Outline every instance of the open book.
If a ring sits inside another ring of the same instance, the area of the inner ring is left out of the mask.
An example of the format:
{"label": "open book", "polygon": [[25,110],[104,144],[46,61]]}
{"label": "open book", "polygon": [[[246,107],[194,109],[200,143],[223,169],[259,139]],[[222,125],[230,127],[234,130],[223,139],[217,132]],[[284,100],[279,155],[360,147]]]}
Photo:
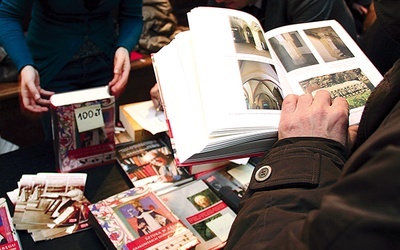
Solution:
{"label": "open book", "polygon": [[371,92],[381,80],[382,76],[341,26],[334,20],[314,22],[281,27],[265,33],[256,18],[244,12],[224,8],[198,7],[188,13],[190,31],[179,33],[173,41],[152,56],[154,69],[163,101],[165,114],[169,128],[175,153],[180,165],[234,158],[240,158],[262,154],[276,141],[282,100],[288,94],[314,93],[322,89],[329,90],[333,97],[341,96],[346,98],[350,105],[350,124],[358,124],[365,102]]}

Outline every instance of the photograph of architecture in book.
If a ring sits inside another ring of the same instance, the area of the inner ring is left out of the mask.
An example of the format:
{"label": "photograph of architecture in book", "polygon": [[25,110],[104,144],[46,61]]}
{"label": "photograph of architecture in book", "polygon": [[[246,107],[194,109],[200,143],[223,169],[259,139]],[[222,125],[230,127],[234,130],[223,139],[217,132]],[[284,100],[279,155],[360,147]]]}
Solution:
{"label": "photograph of architecture in book", "polygon": [[280,34],[269,39],[272,47],[282,63],[286,71],[289,72],[295,69],[307,66],[318,64],[318,61],[312,53],[310,49],[306,44],[303,39],[297,31]]}
{"label": "photograph of architecture in book", "polygon": [[341,97],[346,98],[349,104],[349,108],[351,109],[363,106],[368,98],[371,92],[375,87],[362,71],[361,69],[357,68],[358,69],[349,70],[341,72],[314,77],[304,80],[299,83],[303,90],[307,93],[315,94],[316,91],[323,89],[328,90],[331,94],[332,98]]}
{"label": "photograph of architecture in book", "polygon": [[322,27],[320,28],[308,29],[304,31],[324,61],[328,62],[345,59],[354,57],[354,56],[346,45],[343,41],[331,27]]}
{"label": "photograph of architecture in book", "polygon": [[280,110],[283,98],[282,97],[282,91],[278,81],[278,77],[274,67],[267,63],[263,63],[254,61],[244,60],[239,60],[240,73],[242,78],[243,88],[247,109],[271,109]]}
{"label": "photograph of architecture in book", "polygon": [[235,48],[238,53],[250,54],[254,54],[264,56],[271,58],[267,44],[264,37],[264,32],[260,25],[254,22],[249,23],[246,21],[236,16],[229,16],[233,39],[235,43]]}

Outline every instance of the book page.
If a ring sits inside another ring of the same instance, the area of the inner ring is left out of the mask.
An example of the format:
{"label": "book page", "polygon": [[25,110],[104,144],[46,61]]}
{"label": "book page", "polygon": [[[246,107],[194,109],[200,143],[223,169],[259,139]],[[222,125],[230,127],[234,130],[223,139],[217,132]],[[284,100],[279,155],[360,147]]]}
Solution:
{"label": "book page", "polygon": [[199,85],[208,134],[215,136],[220,136],[232,133],[268,129],[276,129],[279,121],[279,111],[283,94],[290,91],[285,83],[285,79],[279,76],[279,65],[272,59],[266,42],[263,35],[264,31],[256,18],[246,13],[230,9],[203,7],[192,9],[188,16]]}
{"label": "book page", "polygon": [[165,116],[163,112],[160,112],[155,109],[153,102],[151,100],[145,101],[134,103],[128,106],[125,106],[124,109],[140,126],[148,131],[154,135],[158,133],[164,132],[168,130],[165,119]]}
{"label": "book page", "polygon": [[201,97],[206,121],[207,131],[211,136],[219,136],[240,131],[270,128],[275,129],[279,121],[280,114],[279,110],[283,97],[290,93],[302,94],[307,93],[313,93],[320,89],[325,89],[331,92],[333,98],[340,96],[346,97],[350,105],[350,124],[357,124],[360,118],[366,100],[373,89],[381,80],[382,76],[371,63],[358,46],[341,26],[334,20],[315,22],[286,26],[264,33],[258,20],[249,14],[234,10],[221,8],[199,7],[192,10],[188,15]]}
{"label": "book page", "polygon": [[272,30],[266,33],[266,39],[271,49],[271,56],[279,61],[283,69],[287,79],[291,84],[293,93],[300,94],[309,93],[313,94],[322,89],[328,90],[331,94],[333,98],[340,96],[346,98],[350,106],[350,124],[357,124],[361,116],[364,105],[370,94],[377,84],[382,80],[382,76],[343,28],[340,24],[333,20],[324,21],[286,26]]}
{"label": "book page", "polygon": [[[187,141],[189,131],[191,139],[188,144],[185,144],[179,152],[181,158],[186,159],[191,156],[193,151],[198,152],[202,150],[207,143],[207,133],[204,120],[197,80],[192,57],[191,37],[189,32],[181,32],[176,37],[168,46],[163,47],[160,51],[153,55],[153,62],[159,87],[163,100],[165,116],[171,133],[173,148],[175,141],[178,143]],[[178,43],[180,47],[178,51]]]}

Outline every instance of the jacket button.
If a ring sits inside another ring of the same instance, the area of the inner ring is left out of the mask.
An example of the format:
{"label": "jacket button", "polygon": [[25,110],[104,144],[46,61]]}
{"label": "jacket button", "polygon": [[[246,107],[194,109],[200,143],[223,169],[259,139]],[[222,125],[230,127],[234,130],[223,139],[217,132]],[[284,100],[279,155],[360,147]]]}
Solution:
{"label": "jacket button", "polygon": [[255,177],[256,181],[260,182],[264,181],[269,178],[272,172],[272,168],[270,166],[266,165],[261,167],[260,167],[255,174]]}

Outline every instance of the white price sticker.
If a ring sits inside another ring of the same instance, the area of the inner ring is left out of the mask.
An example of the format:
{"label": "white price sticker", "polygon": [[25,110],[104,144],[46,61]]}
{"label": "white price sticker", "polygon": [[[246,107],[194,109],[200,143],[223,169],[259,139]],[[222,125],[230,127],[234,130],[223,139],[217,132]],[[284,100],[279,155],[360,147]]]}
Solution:
{"label": "white price sticker", "polygon": [[76,109],[75,110],[75,117],[77,124],[78,130],[80,133],[83,132],[95,129],[104,126],[104,122],[102,112],[101,106],[100,104],[96,104],[94,105],[87,106]]}

